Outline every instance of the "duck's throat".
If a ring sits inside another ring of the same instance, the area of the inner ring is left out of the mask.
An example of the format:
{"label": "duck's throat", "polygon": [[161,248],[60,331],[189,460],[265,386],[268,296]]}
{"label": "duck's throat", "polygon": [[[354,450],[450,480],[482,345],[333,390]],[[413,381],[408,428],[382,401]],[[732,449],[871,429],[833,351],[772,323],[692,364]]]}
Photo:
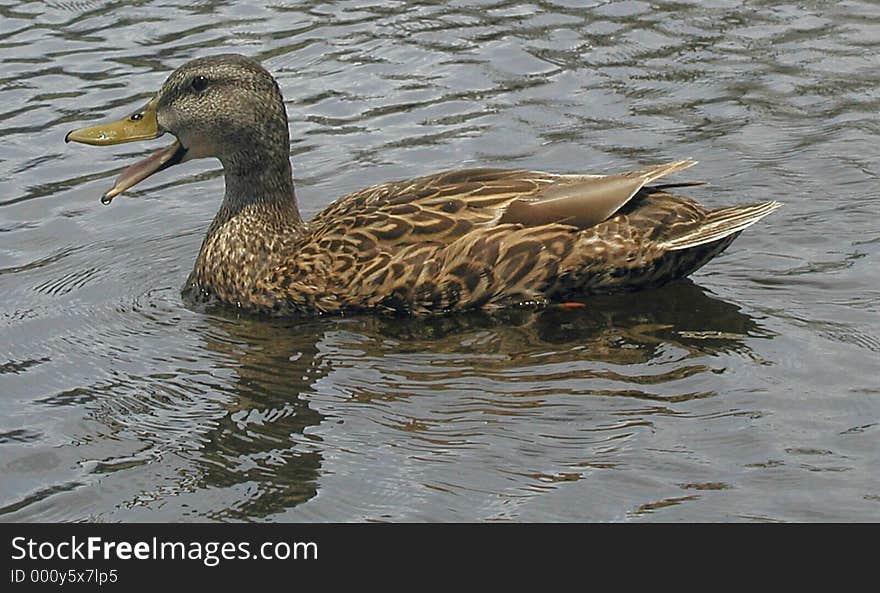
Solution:
{"label": "duck's throat", "polygon": [[280,217],[289,224],[301,224],[302,220],[298,209],[290,162],[286,159],[267,162],[249,160],[243,164],[224,164],[226,189],[223,202],[214,222],[215,224],[230,219],[245,209],[256,210],[264,209],[267,215],[274,220]]}

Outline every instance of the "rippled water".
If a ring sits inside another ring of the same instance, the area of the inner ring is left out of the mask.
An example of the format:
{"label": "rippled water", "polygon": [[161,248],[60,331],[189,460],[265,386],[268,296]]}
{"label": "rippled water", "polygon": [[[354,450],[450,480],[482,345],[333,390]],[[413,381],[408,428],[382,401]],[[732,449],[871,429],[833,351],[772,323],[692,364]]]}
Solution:
{"label": "rippled water", "polygon": [[[880,325],[878,321],[880,218],[880,6],[875,2],[622,1],[454,2],[152,2],[0,1],[0,521],[343,520],[880,521]],[[269,321],[212,309],[195,310],[178,294],[224,187],[216,162],[199,161],[167,171],[105,208],[97,200],[123,166],[155,147],[136,144],[100,149],[63,144],[64,132],[87,121],[128,112],[153,93],[172,69],[190,58],[228,51],[258,57],[278,77],[290,114],[294,165],[303,213],[311,216],[340,195],[373,183],[467,165],[538,168],[558,172],[602,172],[691,156],[702,162],[685,176],[712,182],[687,192],[711,207],[780,198],[787,206],[742,235],[728,252],[686,282],[632,295],[590,298],[587,308],[405,320],[371,317]]]}

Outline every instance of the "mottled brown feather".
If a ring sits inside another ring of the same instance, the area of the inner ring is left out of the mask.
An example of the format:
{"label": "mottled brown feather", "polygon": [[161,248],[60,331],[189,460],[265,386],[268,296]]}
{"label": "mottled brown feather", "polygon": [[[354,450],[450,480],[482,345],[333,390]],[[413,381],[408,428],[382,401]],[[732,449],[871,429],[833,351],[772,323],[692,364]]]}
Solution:
{"label": "mottled brown feather", "polygon": [[[275,313],[386,310],[419,314],[475,308],[491,309],[518,303],[539,304],[601,292],[626,291],[660,284],[687,275],[726,248],[737,233],[729,234],[694,249],[670,250],[664,244],[693,233],[713,213],[689,199],[644,187],[642,181],[610,216],[594,224],[572,224],[572,217],[562,216],[563,221],[547,223],[505,222],[504,214],[511,204],[530,200],[539,206],[542,193],[556,198],[561,193],[546,191],[561,183],[567,199],[572,200],[572,188],[589,185],[589,178],[519,170],[476,169],[444,173],[372,187],[339,199],[302,228],[283,249],[272,253],[264,277],[256,279],[254,290],[235,298],[248,307]],[[215,294],[222,278],[217,274],[205,284]],[[635,173],[640,180],[669,165]]]}

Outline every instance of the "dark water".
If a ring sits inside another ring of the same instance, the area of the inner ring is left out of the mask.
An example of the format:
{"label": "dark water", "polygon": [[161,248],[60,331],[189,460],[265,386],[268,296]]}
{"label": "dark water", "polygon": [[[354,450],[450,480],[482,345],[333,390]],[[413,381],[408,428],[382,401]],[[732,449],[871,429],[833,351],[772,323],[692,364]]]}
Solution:
{"label": "dark water", "polygon": [[[152,2],[0,1],[0,521],[358,521],[362,520],[495,521],[880,521],[880,318],[880,183],[880,3],[865,1],[835,2],[385,2]],[[99,117],[124,114],[153,93],[172,69],[190,58],[228,51],[256,56],[276,74],[287,99],[300,200],[307,216],[349,191],[386,180],[476,164],[594,173],[689,157],[702,161],[684,177],[712,182],[687,192],[711,207],[779,198],[787,206],[742,235],[728,252],[686,282],[634,295],[590,299],[586,308],[413,320],[374,318],[268,321],[191,308],[178,294],[223,190],[217,162],[200,161],[167,171],[105,208],[97,201],[119,169],[155,146],[134,144],[102,149],[63,144],[65,131]]]}

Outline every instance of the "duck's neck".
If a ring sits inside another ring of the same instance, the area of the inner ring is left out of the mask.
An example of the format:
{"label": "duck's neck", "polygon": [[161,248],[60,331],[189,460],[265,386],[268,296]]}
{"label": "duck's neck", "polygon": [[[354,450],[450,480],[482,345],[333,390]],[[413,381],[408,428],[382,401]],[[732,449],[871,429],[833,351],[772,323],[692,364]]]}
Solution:
{"label": "duck's neck", "polygon": [[266,164],[256,164],[250,167],[225,167],[225,181],[226,187],[224,199],[209,231],[209,235],[242,214],[264,218],[274,226],[297,227],[303,224],[298,208],[291,168],[289,161],[285,159]]}
{"label": "duck's neck", "polygon": [[224,201],[209,228],[186,288],[194,289],[232,303],[247,303],[259,297],[259,282],[266,269],[285,246],[296,240],[305,226],[298,210],[290,163],[285,153],[285,158],[273,158],[238,160],[223,160],[224,164],[226,188]]}

